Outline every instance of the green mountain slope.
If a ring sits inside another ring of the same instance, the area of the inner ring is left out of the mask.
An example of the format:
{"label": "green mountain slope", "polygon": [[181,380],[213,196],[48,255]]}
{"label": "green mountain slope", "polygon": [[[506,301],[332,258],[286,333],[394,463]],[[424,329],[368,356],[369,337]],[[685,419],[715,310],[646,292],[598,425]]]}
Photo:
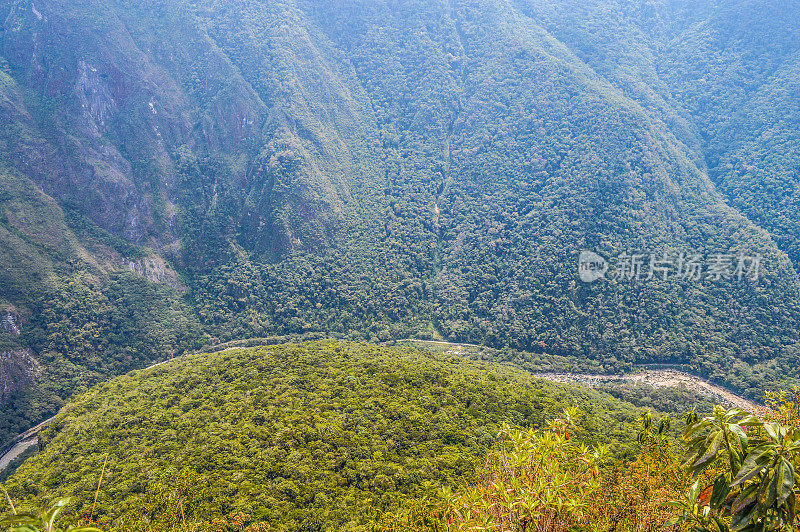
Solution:
{"label": "green mountain slope", "polygon": [[700,168],[706,169],[730,204],[768,231],[798,269],[798,242],[800,215],[798,207],[797,122],[797,99],[796,74],[800,50],[800,12],[796,3],[744,0],[722,3],[702,1],[689,3],[666,0],[654,2],[618,0],[541,2],[534,0],[521,0],[517,3],[532,18],[540,22],[585,62],[670,126],[671,130],[691,151]]}
{"label": "green mountain slope", "polygon": [[[302,257],[283,264],[262,265],[258,274],[249,274],[247,265],[236,269],[254,284],[264,282],[282,295],[258,311],[264,329],[359,331],[382,339],[431,331],[451,339],[637,361],[697,361],[706,373],[725,367],[714,376],[742,388],[752,387],[769,369],[768,359],[783,358],[787,370],[797,351],[797,275],[769,236],[727,205],[700,162],[690,129],[675,133],[684,111],[669,111],[672,100],[654,91],[650,103],[634,98],[553,37],[536,18],[505,3],[394,3],[348,9],[334,2],[314,2],[305,6],[336,48],[343,52],[376,111],[374,128],[381,133],[387,209],[383,226],[375,229],[384,241],[366,246],[356,241],[358,256]],[[574,265],[578,250],[589,247],[610,255],[637,250],[674,254],[690,249],[706,253],[763,253],[772,280],[754,289],[749,284],[661,283],[588,286],[577,285]],[[209,320],[235,324],[233,331],[245,331],[254,314],[219,296],[231,276],[231,267],[205,278],[201,300]],[[365,256],[377,256],[372,271],[352,270]]]}
{"label": "green mountain slope", "polygon": [[178,353],[196,344],[200,337],[199,325],[181,299],[179,282],[174,273],[159,257],[147,254],[72,213],[67,213],[28,179],[13,170],[0,166],[0,287],[0,350],[3,360],[0,376],[3,406],[0,410],[0,443],[57,412],[68,397],[103,379]]}
{"label": "green mountain slope", "polygon": [[423,495],[425,482],[444,487],[471,477],[503,422],[535,427],[558,415],[565,405],[580,405],[587,414],[579,438],[609,442],[618,457],[634,439],[635,409],[606,395],[584,389],[556,385],[531,378],[529,374],[506,367],[401,348],[381,348],[364,344],[324,341],[189,356],[152,369],[132,373],[96,387],[67,405],[43,437],[44,451],[26,462],[7,484],[14,497],[75,495],[78,515],[89,513],[98,477],[107,456],[105,477],[95,511],[101,522],[128,530],[149,522],[153,528],[167,528],[180,502],[185,520],[204,519],[241,511],[280,530],[346,530],[368,521],[370,505],[387,511],[404,498]]}
{"label": "green mountain slope", "polygon": [[[13,235],[3,241],[16,282],[0,285],[4,308],[15,308],[22,334],[14,340],[19,364],[53,368],[53,359],[86,359],[97,378],[147,364],[158,353],[183,351],[198,342],[311,332],[357,339],[435,337],[605,360],[688,363],[699,372],[755,396],[770,382],[797,379],[800,320],[794,132],[796,41],[796,5],[781,2],[782,17],[770,18],[771,2],[743,0],[720,6],[713,2],[479,0],[358,2],[318,1],[62,1],[0,0],[0,157],[5,168],[63,217],[63,224],[32,224],[33,238],[72,241],[68,254],[53,260]],[[763,256],[763,269],[758,279],[579,282],[576,262],[584,248],[612,257],[637,253],[676,257],[681,253]],[[114,273],[127,268],[150,280],[139,290],[114,288]],[[100,281],[80,281],[94,296],[69,288],[46,296],[87,268]],[[66,396],[83,370],[70,366],[55,380]],[[25,196],[16,188],[7,192],[12,204]]]}

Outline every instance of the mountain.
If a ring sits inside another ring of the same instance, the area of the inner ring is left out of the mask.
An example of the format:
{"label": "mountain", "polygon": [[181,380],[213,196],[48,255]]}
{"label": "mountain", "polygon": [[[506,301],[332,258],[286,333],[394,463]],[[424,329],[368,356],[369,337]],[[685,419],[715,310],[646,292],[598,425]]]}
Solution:
{"label": "mountain", "polygon": [[[91,511],[103,527],[127,530],[171,528],[180,505],[181,525],[198,522],[197,530],[217,517],[240,513],[279,530],[365,529],[373,510],[395,510],[401,501],[426,495],[426,486],[450,486],[473,476],[486,449],[492,447],[503,422],[538,428],[559,414],[565,402],[587,409],[580,426],[582,442],[610,442],[615,457],[624,456],[634,440],[635,409],[602,393],[539,381],[525,372],[496,364],[468,362],[462,358],[407,349],[327,341],[225,351],[191,356],[108,381],[71,401],[42,436],[43,452],[28,460],[6,484],[14,499],[31,503],[45,491],[49,497],[75,496],[77,516]],[[101,474],[106,478],[95,506],[94,495]]]}
{"label": "mountain", "polygon": [[[797,5],[787,1],[684,2],[661,0],[286,1],[0,0],[0,174],[3,188],[0,197],[0,309],[15,325],[2,334],[4,361],[0,382],[31,381],[8,392],[1,422],[6,435],[54,412],[67,396],[103,379],[206,344],[250,337],[311,334],[380,341],[410,337],[438,338],[597,360],[602,363],[680,363],[751,396],[797,378],[800,326],[796,138]],[[583,250],[613,261],[641,259],[645,278],[581,282],[577,263]],[[699,255],[706,270],[702,279],[679,278],[649,264]],[[735,273],[739,256],[760,270]]]}
{"label": "mountain", "polygon": [[798,104],[797,72],[800,47],[800,10],[795,3],[752,0],[721,3],[705,0],[690,4],[672,1],[649,2],[602,0],[598,1],[519,2],[521,8],[571,48],[582,60],[667,124],[692,152],[699,167],[707,173],[730,204],[760,226],[768,230],[781,249],[789,255],[798,270],[799,168],[796,160]]}
{"label": "mountain", "polygon": [[182,281],[160,256],[136,248],[123,239],[102,230],[73,211],[65,209],[22,174],[7,167],[0,167],[0,195],[3,211],[0,229],[2,296],[0,300],[0,399],[3,403],[0,418],[0,442],[12,437],[56,412],[65,399],[112,374],[121,373],[199,345],[200,326],[179,293]]}

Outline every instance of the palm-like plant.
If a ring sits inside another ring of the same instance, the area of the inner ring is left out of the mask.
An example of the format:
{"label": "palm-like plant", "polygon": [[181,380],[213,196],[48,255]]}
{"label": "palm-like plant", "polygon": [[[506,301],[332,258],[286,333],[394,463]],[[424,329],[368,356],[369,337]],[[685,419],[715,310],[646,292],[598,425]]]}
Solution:
{"label": "palm-like plant", "polygon": [[63,528],[57,525],[58,516],[69,503],[70,499],[62,499],[58,501],[45,511],[38,515],[31,513],[18,513],[7,493],[6,494],[7,498],[12,510],[12,514],[0,519],[0,530],[7,532],[102,532],[101,530],[93,527],[73,527]]}
{"label": "palm-like plant", "polygon": [[710,417],[699,418],[693,412],[689,414],[684,439],[688,446],[686,466],[693,475],[699,477],[704,473],[710,473],[711,480],[706,485],[701,478],[692,486],[687,499],[673,504],[684,512],[667,524],[691,523],[695,530],[706,532],[760,532],[794,530],[797,524],[796,508],[798,479],[797,469],[800,464],[800,431],[793,427],[765,421],[737,409],[725,410],[718,406]]}

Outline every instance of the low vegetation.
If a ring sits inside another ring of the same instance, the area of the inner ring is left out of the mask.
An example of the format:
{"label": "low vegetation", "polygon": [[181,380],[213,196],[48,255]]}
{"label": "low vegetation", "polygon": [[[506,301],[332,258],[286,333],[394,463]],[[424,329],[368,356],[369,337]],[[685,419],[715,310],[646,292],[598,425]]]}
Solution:
{"label": "low vegetation", "polygon": [[716,405],[711,414],[702,417],[692,410],[687,416],[681,449],[671,444],[669,434],[670,418],[662,418],[656,427],[649,411],[640,417],[639,452],[635,460],[625,464],[604,464],[602,446],[591,448],[570,437],[575,413],[570,411],[543,430],[503,429],[500,449],[489,454],[476,482],[454,493],[444,489],[433,499],[405,506],[400,513],[382,515],[375,524],[378,531],[472,531],[476,530],[556,532],[569,531],[653,531],[663,529],[698,532],[738,532],[795,531],[800,524],[796,511],[800,477],[800,433],[798,429],[798,391],[768,395],[771,408],[760,411],[758,416],[736,409],[726,410]]}
{"label": "low vegetation", "polygon": [[13,503],[6,493],[8,503],[13,513],[0,520],[0,527],[7,528],[8,532],[103,532],[95,527],[78,527],[70,526],[66,528],[61,528],[58,523],[59,515],[69,503],[69,499],[62,499],[53,504],[51,508],[39,513],[18,513]]}
{"label": "low vegetation", "polygon": [[[232,350],[177,360],[154,369],[135,372],[99,386],[71,402],[42,436],[44,452],[28,460],[7,483],[11,497],[25,507],[63,508],[68,497],[74,501],[62,519],[68,525],[123,531],[325,531],[329,530],[394,531],[656,531],[662,527],[703,532],[794,530],[800,460],[798,395],[782,393],[768,395],[769,407],[756,415],[715,407],[710,415],[687,414],[682,441],[673,420],[637,410],[603,393],[539,381],[513,368],[405,348],[327,341]],[[47,522],[46,511],[17,518],[16,531],[48,530],[32,520]]]}

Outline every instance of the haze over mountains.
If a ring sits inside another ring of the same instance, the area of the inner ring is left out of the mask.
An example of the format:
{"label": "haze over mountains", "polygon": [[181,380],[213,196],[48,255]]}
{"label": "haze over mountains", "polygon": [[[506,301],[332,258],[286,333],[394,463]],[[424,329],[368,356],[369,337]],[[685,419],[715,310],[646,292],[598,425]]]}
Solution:
{"label": "haze over mountains", "polygon": [[[258,336],[312,333],[378,341],[424,336],[597,359],[609,369],[630,362],[680,362],[744,392],[755,394],[771,381],[796,377],[800,323],[800,4],[788,1],[386,1],[0,1],[0,294],[4,437],[54,411],[63,399],[90,383],[207,343]],[[577,257],[586,248],[612,258],[624,253],[763,256],[759,279],[611,281],[583,284],[577,277]]]}

